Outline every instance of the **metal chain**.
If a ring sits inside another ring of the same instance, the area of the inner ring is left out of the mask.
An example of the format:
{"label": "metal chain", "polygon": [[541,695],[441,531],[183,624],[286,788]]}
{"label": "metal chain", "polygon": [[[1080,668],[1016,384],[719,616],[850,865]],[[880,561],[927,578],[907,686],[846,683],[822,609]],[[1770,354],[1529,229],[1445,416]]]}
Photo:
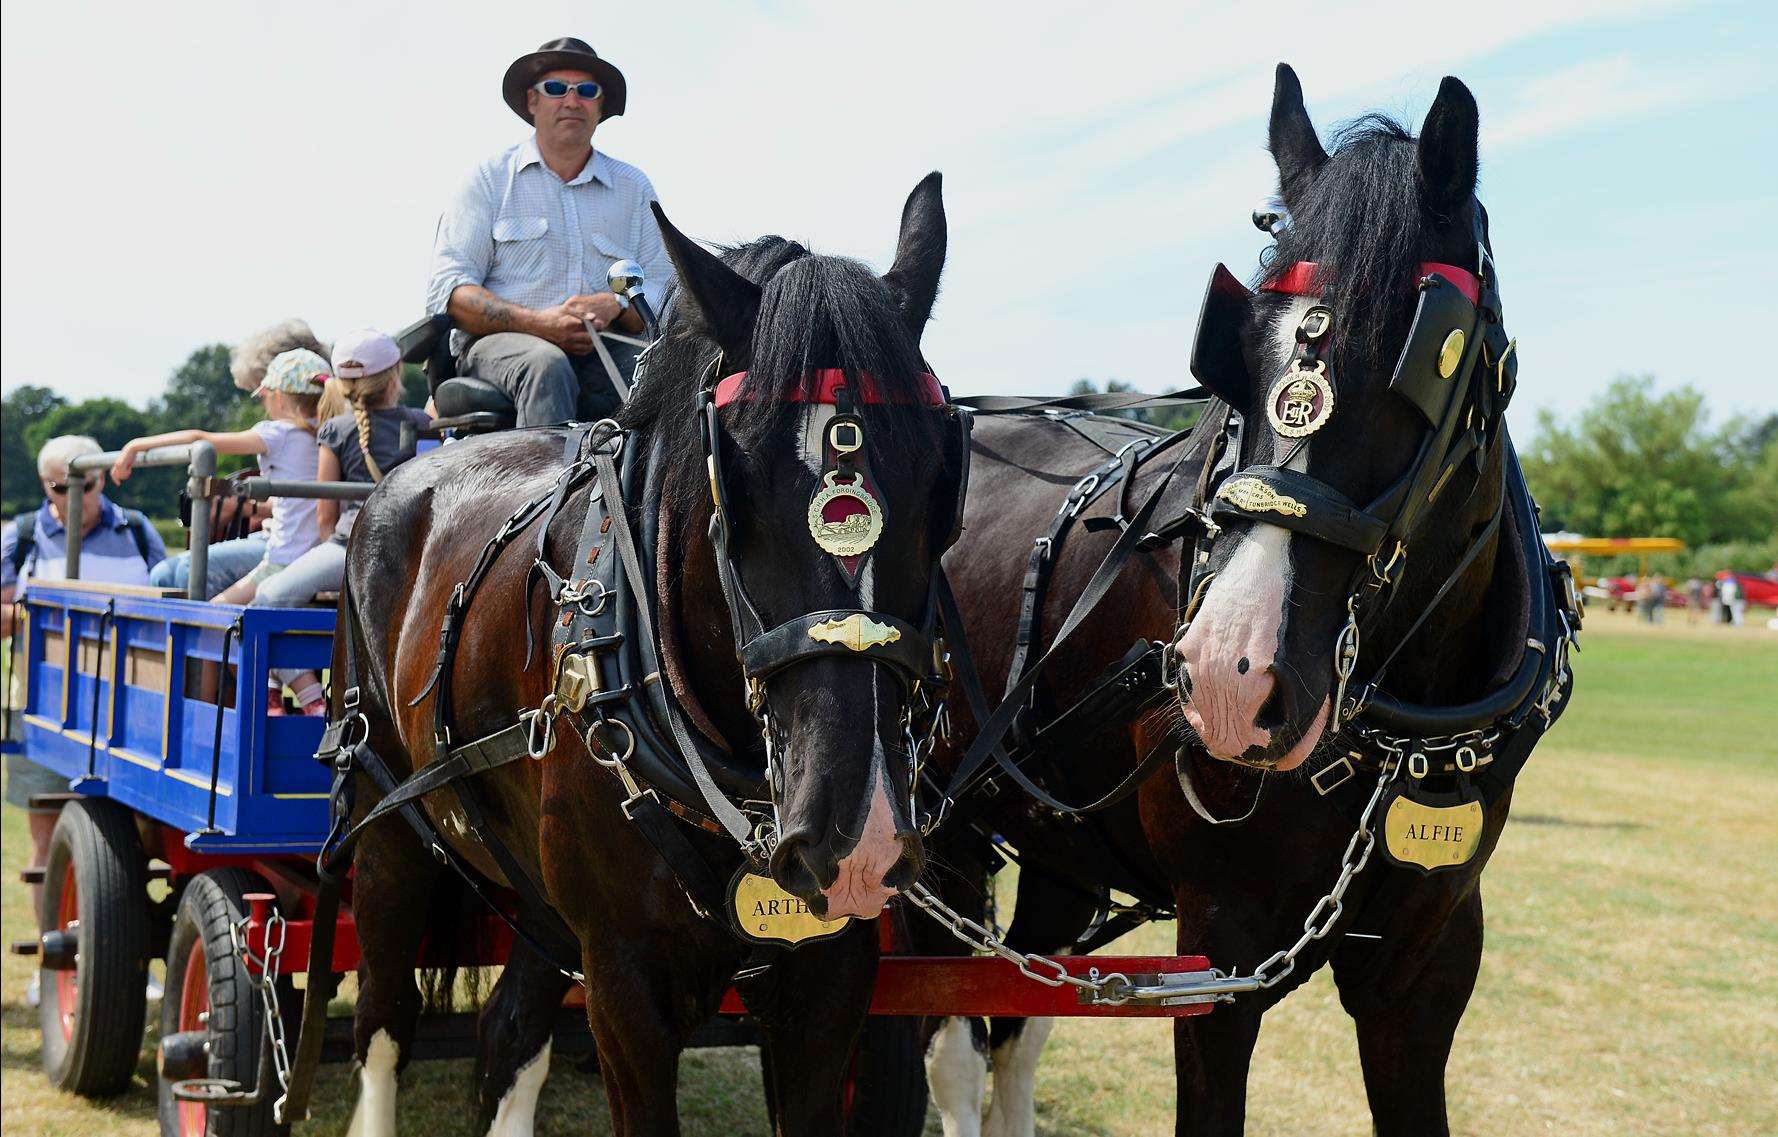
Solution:
{"label": "metal chain", "polygon": [[1260,989],[1268,989],[1277,985],[1293,972],[1298,955],[1312,942],[1326,937],[1343,912],[1343,898],[1352,881],[1367,866],[1375,846],[1375,831],[1372,825],[1373,816],[1387,786],[1401,767],[1399,761],[1385,764],[1376,785],[1362,812],[1356,828],[1342,856],[1339,875],[1330,891],[1317,902],[1303,922],[1303,932],[1292,946],[1276,953],[1254,969],[1250,978],[1257,980]]}
{"label": "metal chain", "polygon": [[1096,972],[1086,977],[1072,975],[1059,961],[1043,955],[1024,953],[1010,947],[980,923],[955,911],[924,886],[916,883],[903,893],[909,900],[935,919],[960,941],[975,950],[985,951],[1014,964],[1023,975],[1050,988],[1070,986],[1090,994],[1095,1002],[1109,1002],[1130,985],[1128,977],[1120,973],[1099,976]]}
{"label": "metal chain", "polygon": [[265,954],[263,958],[255,957],[250,950],[245,933],[247,917],[229,926],[232,947],[247,969],[248,980],[258,994],[262,1005],[265,1030],[265,1044],[270,1046],[274,1072],[282,1092],[274,1105],[274,1118],[281,1122],[284,1103],[290,1087],[291,1067],[283,1022],[275,988],[280,971],[280,959],[284,949],[287,923],[280,913],[273,909],[265,928]]}
{"label": "metal chain", "polygon": [[1178,977],[1179,981],[1136,987],[1124,973],[1099,974],[1096,969],[1081,977],[1069,973],[1057,959],[1015,950],[980,923],[953,910],[922,884],[913,885],[903,894],[972,950],[985,951],[1014,964],[1022,974],[1048,987],[1070,986],[1084,993],[1085,1000],[1094,1004],[1116,1006],[1132,1002],[1165,1002],[1204,993],[1219,1001],[1231,1001],[1236,993],[1273,988],[1293,972],[1298,955],[1312,942],[1326,937],[1343,913],[1343,899],[1353,879],[1367,866],[1375,846],[1375,832],[1371,824],[1378,802],[1400,767],[1399,761],[1385,764],[1342,857],[1340,871],[1331,890],[1314,905],[1303,923],[1303,932],[1291,947],[1275,953],[1245,977],[1213,969],[1205,976]]}
{"label": "metal chain", "polygon": [[[948,812],[948,802],[941,800],[938,810],[920,822],[919,793],[926,766],[941,739],[948,740],[952,734],[947,699],[941,698],[934,703],[924,684],[916,684],[913,697],[904,702],[900,716],[900,725],[909,757],[909,814],[919,825],[923,836],[930,836]],[[915,724],[921,721],[927,723],[923,734],[916,734]]]}

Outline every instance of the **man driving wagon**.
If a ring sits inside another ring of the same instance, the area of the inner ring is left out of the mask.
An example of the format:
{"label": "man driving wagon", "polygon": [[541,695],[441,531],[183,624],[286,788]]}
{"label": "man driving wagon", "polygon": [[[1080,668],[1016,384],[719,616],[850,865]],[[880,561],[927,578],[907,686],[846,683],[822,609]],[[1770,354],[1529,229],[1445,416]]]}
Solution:
{"label": "man driving wagon", "polygon": [[[582,40],[564,36],[515,61],[506,72],[501,89],[507,105],[535,129],[532,136],[479,164],[440,219],[427,301],[428,314],[448,314],[454,324],[450,346],[458,375],[486,381],[512,401],[519,427],[607,417],[621,400],[605,370],[596,336],[606,330],[640,335],[645,324],[628,300],[605,287],[609,268],[624,259],[639,262],[646,274],[645,297],[656,312],[673,272],[648,205],[657,195],[643,172],[592,147],[592,137],[600,122],[624,113],[627,87],[623,74]],[[612,361],[626,382],[634,369],[638,349],[620,341],[608,341]]]}

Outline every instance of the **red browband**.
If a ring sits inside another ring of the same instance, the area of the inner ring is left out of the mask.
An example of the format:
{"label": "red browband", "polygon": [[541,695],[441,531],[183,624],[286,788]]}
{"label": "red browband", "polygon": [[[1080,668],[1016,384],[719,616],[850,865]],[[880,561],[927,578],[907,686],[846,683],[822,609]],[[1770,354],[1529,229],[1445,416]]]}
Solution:
{"label": "red browband", "polygon": [[[835,404],[837,389],[848,385],[845,372],[838,368],[815,370],[808,374],[803,385],[785,396],[784,401],[795,403]],[[892,401],[884,398],[873,377],[867,374],[854,375],[851,386],[854,402],[861,405],[879,405]],[[720,408],[745,397],[741,394],[748,372],[740,372],[725,377],[716,385],[714,402]],[[930,406],[943,406],[947,401],[944,389],[932,373],[922,373],[918,378],[921,384],[918,401]]]}
{"label": "red browband", "polygon": [[[1318,270],[1317,262],[1295,262],[1275,281],[1262,285],[1261,290],[1301,296],[1319,296],[1320,290],[1314,278]],[[1460,290],[1474,306],[1480,304],[1481,282],[1475,274],[1452,265],[1436,262],[1421,262],[1418,267],[1418,277],[1423,277],[1436,272]]]}

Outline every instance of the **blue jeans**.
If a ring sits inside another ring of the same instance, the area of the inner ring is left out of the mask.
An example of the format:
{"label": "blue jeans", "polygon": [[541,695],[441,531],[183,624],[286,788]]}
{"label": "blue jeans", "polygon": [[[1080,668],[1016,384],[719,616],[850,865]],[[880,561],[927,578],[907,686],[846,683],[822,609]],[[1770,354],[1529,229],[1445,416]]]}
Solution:
{"label": "blue jeans", "polygon": [[[209,546],[209,558],[207,572],[208,596],[214,596],[247,575],[264,559],[267,538],[256,532],[244,538],[216,543]],[[154,587],[186,589],[189,577],[189,552],[183,552],[160,563],[150,570],[149,581]]]}

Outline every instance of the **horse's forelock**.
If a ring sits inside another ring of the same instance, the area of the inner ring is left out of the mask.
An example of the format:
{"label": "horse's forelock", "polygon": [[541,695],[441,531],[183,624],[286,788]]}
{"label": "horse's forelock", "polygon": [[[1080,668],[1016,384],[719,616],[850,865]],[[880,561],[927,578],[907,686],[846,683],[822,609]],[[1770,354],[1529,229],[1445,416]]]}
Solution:
{"label": "horse's forelock", "polygon": [[1318,280],[1328,289],[1337,314],[1336,334],[1368,364],[1391,362],[1389,345],[1399,343],[1410,314],[1417,264],[1423,259],[1431,225],[1422,208],[1414,136],[1398,122],[1378,113],[1349,122],[1335,133],[1331,155],[1319,172],[1292,195],[1290,225],[1282,234],[1261,276],[1264,283],[1274,282],[1295,262],[1316,262]]}
{"label": "horse's forelock", "polygon": [[[895,439],[897,446],[936,441],[940,418],[923,407],[923,364],[918,343],[888,288],[866,265],[848,258],[815,255],[801,244],[775,235],[721,251],[723,263],[763,288],[744,397],[725,411],[725,422],[744,447],[765,451],[783,439],[798,419],[788,398],[814,369],[838,368],[852,375],[868,374],[890,405],[859,407],[874,443]],[[690,458],[702,452],[695,412],[700,385],[711,377],[719,353],[715,345],[693,331],[673,288],[668,293],[660,343],[650,351],[642,382],[623,414],[625,424],[666,439],[665,452],[685,459],[664,487],[671,503],[684,506],[703,490],[702,469]],[[734,361],[723,361],[723,371],[739,370]]]}

